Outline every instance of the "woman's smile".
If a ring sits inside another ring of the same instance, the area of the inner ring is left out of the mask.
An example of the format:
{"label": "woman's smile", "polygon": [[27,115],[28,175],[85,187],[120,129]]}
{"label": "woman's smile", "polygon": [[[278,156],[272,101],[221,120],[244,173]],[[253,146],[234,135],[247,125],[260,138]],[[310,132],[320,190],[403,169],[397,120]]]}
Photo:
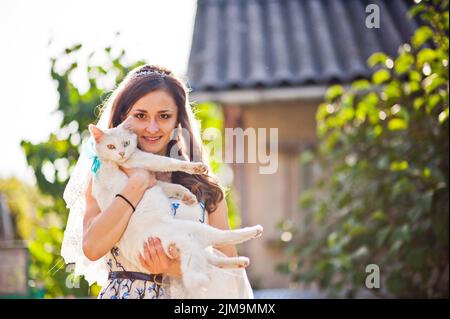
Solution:
{"label": "woman's smile", "polygon": [[177,106],[170,94],[163,90],[157,90],[148,93],[138,100],[132,107],[129,113],[133,118],[133,130],[138,136],[138,145],[141,150],[161,155],[165,155],[167,151],[167,146],[171,139],[172,133],[177,124]]}
{"label": "woman's smile", "polygon": [[161,134],[161,136],[151,137],[147,136],[143,136],[141,137],[146,143],[155,144],[161,140],[162,136]]}

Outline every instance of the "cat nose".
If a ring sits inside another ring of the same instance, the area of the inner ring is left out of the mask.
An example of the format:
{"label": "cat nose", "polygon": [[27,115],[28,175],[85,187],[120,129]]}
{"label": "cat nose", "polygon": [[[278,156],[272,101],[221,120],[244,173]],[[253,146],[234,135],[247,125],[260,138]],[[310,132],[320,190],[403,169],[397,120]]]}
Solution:
{"label": "cat nose", "polygon": [[119,152],[119,154],[122,158],[123,156],[124,158],[125,152]]}

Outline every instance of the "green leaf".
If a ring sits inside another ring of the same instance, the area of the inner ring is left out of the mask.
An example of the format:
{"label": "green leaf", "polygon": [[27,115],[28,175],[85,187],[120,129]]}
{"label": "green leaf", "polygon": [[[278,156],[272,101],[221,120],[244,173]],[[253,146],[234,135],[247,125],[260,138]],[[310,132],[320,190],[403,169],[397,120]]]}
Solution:
{"label": "green leaf", "polygon": [[395,161],[391,163],[390,168],[393,171],[403,171],[407,169],[408,169],[409,166],[407,161],[403,161],[399,162],[397,161]]}
{"label": "green leaf", "polygon": [[422,78],[422,74],[419,72],[415,70],[411,70],[409,73],[409,79],[410,81],[421,82]]}
{"label": "green leaf", "polygon": [[408,125],[406,121],[402,119],[396,118],[389,120],[388,125],[388,129],[392,131],[400,130],[404,130],[408,128]]}
{"label": "green leaf", "polygon": [[429,108],[426,108],[430,110],[431,110],[435,108],[441,100],[441,96],[438,94],[432,94],[429,98],[429,102],[428,104]]}
{"label": "green leaf", "polygon": [[319,103],[318,109],[316,113],[316,121],[319,122],[323,121],[329,114],[327,110],[327,109],[330,104],[328,103],[321,103],[320,105]]}
{"label": "green leaf", "polygon": [[433,33],[433,32],[430,27],[426,26],[420,26],[415,32],[412,38],[412,44],[415,48],[419,48],[421,46],[432,37]]}
{"label": "green leaf", "polygon": [[307,208],[311,207],[314,203],[314,194],[312,190],[306,191],[305,191],[301,194],[300,195],[300,207],[303,208]]}
{"label": "green leaf", "polygon": [[388,58],[388,57],[385,53],[379,52],[375,52],[377,53],[373,53],[368,59],[368,65],[373,68],[374,67],[379,64],[381,64],[385,65],[386,61]]}
{"label": "green leaf", "polygon": [[401,98],[401,90],[400,85],[398,81],[391,81],[393,82],[389,82],[384,89],[384,91],[388,99],[398,99],[400,96]]}
{"label": "green leaf", "polygon": [[445,79],[441,78],[438,74],[434,73],[424,79],[422,83],[423,83],[423,86],[427,94],[429,94],[431,93],[440,87],[445,85],[447,82]]}
{"label": "green leaf", "polygon": [[421,86],[419,82],[414,81],[410,81],[405,83],[405,90],[406,94],[410,95],[421,90]]}
{"label": "green leaf", "polygon": [[397,74],[402,74],[406,73],[410,69],[414,62],[414,58],[412,54],[406,53],[405,54],[401,54],[395,61],[394,69]]}
{"label": "green leaf", "polygon": [[332,102],[341,96],[344,92],[344,90],[342,86],[340,85],[334,85],[329,88],[326,93],[326,100],[330,102]]}
{"label": "green leaf", "polygon": [[372,213],[371,218],[372,219],[376,221],[381,221],[386,219],[385,215],[382,210],[376,210],[376,211]]}
{"label": "green leaf", "polygon": [[390,73],[389,71],[385,69],[383,69],[376,71],[372,76],[372,81],[376,84],[381,84],[389,80],[390,78]]}
{"label": "green leaf", "polygon": [[439,123],[442,124],[446,121],[448,120],[449,112],[449,106],[447,106],[444,111],[441,112],[438,117]]}
{"label": "green leaf", "polygon": [[304,165],[307,164],[312,163],[315,158],[315,155],[313,151],[309,150],[306,150],[302,152],[299,158],[300,164]]}
{"label": "green leaf", "polygon": [[277,271],[283,274],[288,274],[290,273],[289,264],[287,263],[284,263],[277,265],[277,268],[276,266]]}
{"label": "green leaf", "polygon": [[351,88],[354,90],[358,91],[367,90],[371,88],[371,84],[368,80],[362,79],[363,80],[358,80],[353,82]]}
{"label": "green leaf", "polygon": [[373,132],[375,136],[376,137],[380,136],[383,132],[383,127],[380,125],[376,125],[373,130]]}
{"label": "green leaf", "polygon": [[415,110],[417,110],[421,108],[424,104],[425,103],[425,99],[423,97],[419,97],[415,99],[414,98],[413,106]]}
{"label": "green leaf", "polygon": [[424,3],[419,3],[411,8],[408,13],[408,17],[411,18],[417,15],[422,12],[427,10],[427,8]]}
{"label": "green leaf", "polygon": [[69,55],[70,54],[79,50],[80,48],[81,50],[82,44],[75,44],[75,45],[69,48],[66,48],[65,50],[65,54]]}
{"label": "green leaf", "polygon": [[437,56],[435,50],[433,50],[429,48],[425,48],[420,50],[417,56],[417,62],[419,67],[423,66],[426,63],[431,63],[436,57]]}

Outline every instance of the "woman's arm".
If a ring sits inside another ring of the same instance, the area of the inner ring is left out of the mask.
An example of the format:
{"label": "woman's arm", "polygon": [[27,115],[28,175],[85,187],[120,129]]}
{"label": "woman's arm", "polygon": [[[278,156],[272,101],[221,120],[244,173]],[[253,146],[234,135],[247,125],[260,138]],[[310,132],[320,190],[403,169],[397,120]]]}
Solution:
{"label": "woman's arm", "polygon": [[[120,239],[124,232],[127,226],[133,210],[129,204],[121,198],[116,197],[107,209],[101,212],[97,202],[92,195],[92,177],[88,185],[85,196],[86,202],[86,210],[83,222],[83,251],[86,257],[91,260],[97,260],[104,256]],[[128,171],[129,177],[128,182],[121,192],[135,207],[140,200],[146,189],[152,186],[156,181],[153,175],[145,170],[135,169]]]}

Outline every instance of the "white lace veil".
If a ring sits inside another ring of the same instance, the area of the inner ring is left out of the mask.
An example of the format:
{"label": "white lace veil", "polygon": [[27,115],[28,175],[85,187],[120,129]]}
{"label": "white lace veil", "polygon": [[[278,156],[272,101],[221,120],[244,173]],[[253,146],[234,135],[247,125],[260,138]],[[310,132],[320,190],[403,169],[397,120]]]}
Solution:
{"label": "white lace veil", "polygon": [[[85,150],[82,146],[78,161],[71,173],[69,180],[64,192],[63,197],[68,209],[70,210],[61,248],[61,254],[66,264],[74,264],[74,272],[76,276],[83,275],[87,282],[91,285],[97,282],[99,285],[103,285],[107,279],[107,270],[104,258],[94,261],[89,260],[84,254],[82,249],[83,221],[85,210],[85,192],[87,185],[90,169],[92,165],[92,161],[87,155]],[[107,105],[98,122],[97,126],[102,129],[106,129],[108,125],[111,109],[110,105]]]}
{"label": "white lace veil", "polygon": [[[104,257],[96,261],[91,261],[84,255],[82,247],[83,227],[83,221],[85,210],[85,193],[92,164],[92,159],[90,159],[84,147],[81,147],[80,155],[77,164],[71,172],[69,180],[64,192],[63,197],[68,209],[70,210],[61,248],[61,255],[64,259],[65,263],[74,265],[74,274],[77,276],[83,275],[86,281],[91,285],[96,283],[102,286],[107,280],[108,270]],[[216,287],[220,287],[222,291],[222,296],[226,292],[226,297],[220,298],[253,298],[253,293],[247,278],[245,270],[241,269],[221,269],[212,266],[209,270]],[[135,75],[140,70],[130,73],[127,77],[112,94],[107,103],[97,124],[100,129],[107,129],[111,114],[112,104],[121,88],[129,78]],[[191,124],[193,125],[192,130],[196,139],[201,142],[199,124],[195,119],[187,98],[186,105],[187,113]],[[189,297],[186,292],[174,279],[171,289],[174,298]],[[201,295],[205,298],[215,298],[213,288]],[[202,156],[203,161],[209,166],[209,162],[204,152],[199,152]],[[214,250],[219,254],[218,250]]]}

